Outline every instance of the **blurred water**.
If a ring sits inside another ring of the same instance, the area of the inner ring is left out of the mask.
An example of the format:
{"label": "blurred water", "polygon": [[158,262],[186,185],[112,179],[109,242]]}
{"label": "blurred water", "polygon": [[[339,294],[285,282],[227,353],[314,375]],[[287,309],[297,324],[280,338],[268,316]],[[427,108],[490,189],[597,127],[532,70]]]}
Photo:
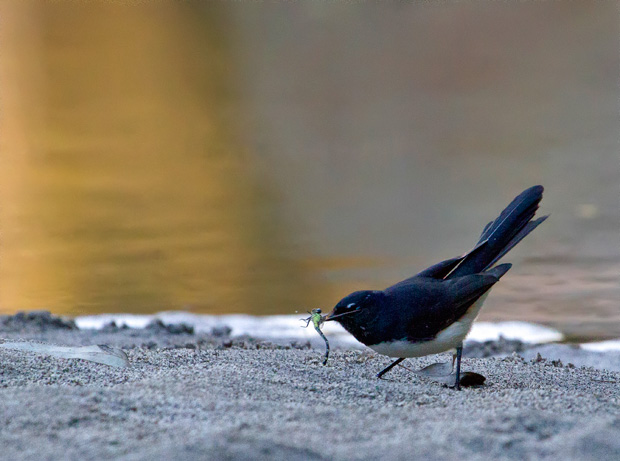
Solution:
{"label": "blurred water", "polygon": [[571,338],[620,337],[620,163],[618,159],[618,22],[615,2],[484,2],[418,6],[395,4],[349,6],[314,2],[287,5],[169,2],[137,5],[24,2],[0,1],[0,95],[2,99],[0,154],[0,312],[46,308],[60,314],[147,313],[176,309],[200,313],[287,314],[318,306],[328,308],[353,289],[383,287],[437,261],[469,250],[482,228],[522,189],[539,182],[547,187],[542,211],[553,216],[507,258],[516,266],[494,291],[481,318],[488,320],[528,320],[557,327]]}

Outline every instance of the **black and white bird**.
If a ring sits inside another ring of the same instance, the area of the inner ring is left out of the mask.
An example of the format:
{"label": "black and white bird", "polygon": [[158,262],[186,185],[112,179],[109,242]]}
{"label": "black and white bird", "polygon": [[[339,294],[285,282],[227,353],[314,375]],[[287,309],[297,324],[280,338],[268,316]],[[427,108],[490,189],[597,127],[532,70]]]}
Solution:
{"label": "black and white bird", "polygon": [[495,265],[501,258],[549,216],[533,219],[542,198],[544,188],[539,185],[525,190],[513,200],[497,219],[487,224],[473,250],[459,257],[443,261],[417,274],[383,290],[357,291],[342,299],[325,319],[338,322],[359,341],[379,353],[397,359],[378,374],[379,378],[406,358],[424,356],[456,349],[456,369],[455,388],[460,389],[460,369],[463,341],[469,332],[491,288],[512,266],[508,263]]}

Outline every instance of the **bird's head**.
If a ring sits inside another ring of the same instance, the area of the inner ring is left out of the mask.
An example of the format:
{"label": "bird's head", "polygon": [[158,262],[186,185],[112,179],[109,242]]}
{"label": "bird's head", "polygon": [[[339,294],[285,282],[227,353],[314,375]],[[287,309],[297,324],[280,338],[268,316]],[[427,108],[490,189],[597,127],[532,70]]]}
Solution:
{"label": "bird's head", "polygon": [[376,292],[367,290],[363,291],[358,291],[350,294],[337,303],[332,312],[327,315],[325,319],[326,321],[335,320],[342,324],[348,323],[347,320],[355,316],[366,306],[373,301]]}

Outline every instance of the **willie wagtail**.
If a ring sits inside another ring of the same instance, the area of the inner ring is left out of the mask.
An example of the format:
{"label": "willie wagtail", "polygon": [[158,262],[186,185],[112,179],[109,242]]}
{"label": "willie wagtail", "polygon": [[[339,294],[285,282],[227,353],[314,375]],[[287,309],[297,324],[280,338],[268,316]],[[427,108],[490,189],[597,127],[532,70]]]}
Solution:
{"label": "willie wagtail", "polygon": [[456,373],[455,388],[460,389],[460,369],[463,341],[467,335],[491,287],[511,268],[511,263],[494,266],[504,255],[549,216],[533,219],[541,200],[544,188],[539,185],[525,190],[513,200],[498,218],[486,225],[479,240],[474,249],[462,256],[440,262],[413,276],[383,290],[357,291],[342,299],[325,319],[337,321],[358,340],[378,353],[398,359],[378,374],[379,378],[406,358],[423,356],[456,349]]}

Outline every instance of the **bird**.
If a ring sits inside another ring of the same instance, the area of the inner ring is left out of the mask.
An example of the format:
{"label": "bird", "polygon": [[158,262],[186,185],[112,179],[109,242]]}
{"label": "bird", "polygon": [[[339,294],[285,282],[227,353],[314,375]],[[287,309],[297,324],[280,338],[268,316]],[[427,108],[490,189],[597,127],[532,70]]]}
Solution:
{"label": "bird", "polygon": [[359,341],[376,352],[397,359],[376,375],[379,378],[407,358],[424,356],[454,350],[453,361],[456,365],[454,388],[460,390],[461,361],[464,339],[468,334],[490,290],[512,267],[511,263],[495,264],[526,236],[547,219],[548,215],[534,219],[544,191],[543,185],[536,185],[523,191],[505,208],[497,218],[486,225],[478,241],[472,250],[460,256],[442,261],[422,271],[383,290],[365,290],[352,293],[340,300],[329,314],[325,317],[325,321],[336,321]]}

